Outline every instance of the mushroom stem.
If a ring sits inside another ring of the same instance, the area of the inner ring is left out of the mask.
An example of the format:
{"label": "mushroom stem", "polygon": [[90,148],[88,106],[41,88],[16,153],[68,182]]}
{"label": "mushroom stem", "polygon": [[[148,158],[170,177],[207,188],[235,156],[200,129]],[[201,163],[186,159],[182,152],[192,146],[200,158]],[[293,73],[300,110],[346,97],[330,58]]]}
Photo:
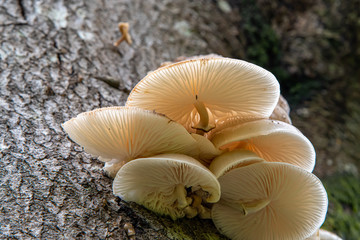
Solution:
{"label": "mushroom stem", "polygon": [[198,208],[198,212],[199,212],[198,214],[201,219],[211,219],[211,210],[209,208],[205,207],[202,205],[201,204]]}
{"label": "mushroom stem", "polygon": [[189,205],[185,210],[186,210],[185,212],[188,218],[191,218],[197,215],[202,219],[211,219],[211,210],[208,208],[203,206],[202,204],[203,200],[201,196],[195,194],[193,195],[192,196],[193,201],[190,207]]}
{"label": "mushroom stem", "polygon": [[240,200],[224,200],[225,204],[233,208],[242,212],[244,216],[248,215],[249,214],[255,213],[261,210],[267,206],[270,202],[270,200],[266,199],[262,200],[257,200],[250,202],[243,202]]}
{"label": "mushroom stem", "polygon": [[175,190],[174,190],[177,201],[177,207],[181,209],[182,209],[189,205],[188,202],[186,198],[187,193],[184,186],[185,185],[179,184],[177,186],[176,184]]}
{"label": "mushroom stem", "polygon": [[201,197],[197,195],[193,195],[193,200],[192,207],[198,208],[201,204],[202,203],[202,199]]}
{"label": "mushroom stem", "polygon": [[197,131],[196,133],[202,135],[207,132],[214,128],[214,126],[209,125],[209,116],[208,111],[205,106],[203,102],[196,100],[197,101],[193,104],[199,114],[200,118],[200,119],[199,123],[195,126],[193,127],[198,130]]}
{"label": "mushroom stem", "polygon": [[195,218],[193,217],[197,216],[198,212],[197,209],[190,206],[187,206],[184,210],[185,214],[187,218]]}
{"label": "mushroom stem", "polygon": [[248,203],[243,203],[242,205],[244,209],[245,213],[245,215],[257,212],[266,207],[270,202],[271,201],[267,199],[265,200],[260,200]]}

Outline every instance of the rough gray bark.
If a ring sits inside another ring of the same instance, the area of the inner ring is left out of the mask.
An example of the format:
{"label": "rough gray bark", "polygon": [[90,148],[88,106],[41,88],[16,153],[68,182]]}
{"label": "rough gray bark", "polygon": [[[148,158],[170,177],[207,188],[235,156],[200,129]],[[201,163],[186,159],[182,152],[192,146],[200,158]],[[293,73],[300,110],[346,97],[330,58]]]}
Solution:
{"label": "rough gray bark", "polygon": [[[60,124],[82,112],[105,106],[123,105],[129,90],[149,71],[154,69],[162,62],[184,55],[195,55],[215,52],[227,56],[233,51],[242,52],[241,43],[236,39],[237,30],[230,25],[237,20],[236,14],[222,5],[221,9],[210,0],[205,1],[107,0],[100,1],[92,0],[69,1],[53,0],[44,1],[0,0],[0,134],[0,224],[0,238],[33,239],[128,239],[127,233],[124,229],[124,223],[133,223],[137,239],[212,239],[223,238],[216,230],[212,222],[197,219],[173,221],[168,218],[158,216],[135,204],[126,203],[112,195],[111,180],[103,174],[101,163],[67,138]],[[111,46],[120,35],[116,26],[119,21],[129,21],[133,45],[121,44],[118,49]],[[119,81],[119,89],[114,88],[100,80],[111,79]]]}

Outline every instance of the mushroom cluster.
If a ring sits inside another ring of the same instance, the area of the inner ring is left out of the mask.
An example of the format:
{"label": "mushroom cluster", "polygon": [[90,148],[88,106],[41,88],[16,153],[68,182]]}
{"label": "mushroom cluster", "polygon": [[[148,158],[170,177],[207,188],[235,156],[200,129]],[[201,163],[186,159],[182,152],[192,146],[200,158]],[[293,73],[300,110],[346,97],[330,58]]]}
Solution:
{"label": "mushroom cluster", "polygon": [[80,114],[62,125],[72,140],[84,147],[86,151],[99,157],[105,164],[104,168],[109,176],[114,177],[113,186],[113,193],[126,201],[133,201],[159,214],[167,215],[174,219],[185,217],[211,218],[219,231],[232,239],[306,239],[316,235],[325,218],[328,202],[326,191],[318,178],[311,173],[315,164],[315,152],[311,143],[298,129],[291,125],[288,105],[280,95],[279,84],[273,74],[260,67],[245,61],[214,56],[208,57],[204,56],[166,65],[150,73],[138,83],[130,93],[125,106],[98,109]]}

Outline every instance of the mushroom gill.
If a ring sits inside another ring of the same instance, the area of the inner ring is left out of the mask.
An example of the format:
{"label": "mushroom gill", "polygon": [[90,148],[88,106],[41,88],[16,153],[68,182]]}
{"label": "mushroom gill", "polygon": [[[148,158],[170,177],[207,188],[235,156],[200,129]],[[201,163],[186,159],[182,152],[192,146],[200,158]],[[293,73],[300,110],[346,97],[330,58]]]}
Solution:
{"label": "mushroom gill", "polygon": [[126,106],[132,106],[156,111],[163,114],[185,126],[188,131],[203,134],[214,128],[218,119],[227,116],[241,115],[245,117],[250,116],[260,118],[268,118],[274,109],[279,98],[279,84],[276,79],[271,73],[260,67],[244,61],[226,58],[216,57],[212,58],[201,58],[188,60],[168,65],[160,68],[150,73],[137,84],[131,92],[126,102]]}
{"label": "mushroom gill", "polygon": [[260,162],[231,170],[219,178],[221,189],[221,200],[213,206],[212,211],[213,220],[217,228],[227,236],[234,239],[304,239],[310,236],[321,226],[325,218],[328,202],[326,191],[318,178],[314,175],[298,167],[285,163]]}
{"label": "mushroom gill", "polygon": [[183,126],[171,120],[165,116],[150,111],[137,108],[127,107],[108,107],[80,114],[76,117],[64,123],[62,126],[72,140],[85,148],[85,151],[100,157],[100,160],[108,163],[105,168],[109,175],[114,176],[119,168],[126,162],[139,157],[146,157],[164,153],[181,153],[196,157],[199,155],[196,141],[186,130]]}
{"label": "mushroom gill", "polygon": [[246,122],[243,122],[238,125],[234,125],[213,134],[210,139],[218,149],[225,151],[232,151],[236,149],[245,149],[255,152],[260,157],[270,162],[286,162],[300,167],[311,173],[315,165],[315,151],[313,146],[311,143],[298,129],[291,125],[280,121],[265,119]]}

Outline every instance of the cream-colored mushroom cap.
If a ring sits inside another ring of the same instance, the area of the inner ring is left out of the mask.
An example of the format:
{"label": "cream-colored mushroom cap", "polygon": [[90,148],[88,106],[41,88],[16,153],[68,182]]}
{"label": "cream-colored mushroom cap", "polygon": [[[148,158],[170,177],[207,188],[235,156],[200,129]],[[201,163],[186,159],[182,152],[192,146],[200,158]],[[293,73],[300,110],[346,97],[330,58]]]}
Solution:
{"label": "cream-colored mushroom cap", "polygon": [[128,161],[135,158],[151,156],[164,153],[180,153],[198,156],[198,151],[196,142],[183,126],[163,116],[150,111],[136,108],[122,107],[109,107],[79,114],[78,116],[66,122],[62,126],[72,140],[85,148],[85,151],[100,157],[101,161],[111,161],[110,165],[117,165],[121,167],[123,161]]}
{"label": "cream-colored mushroom cap", "polygon": [[286,112],[284,109],[279,106],[276,106],[273,112],[269,118],[274,120],[278,120],[289,124],[292,124],[291,118],[290,117]]}
{"label": "cream-colored mushroom cap", "polygon": [[199,154],[197,158],[202,164],[208,167],[211,161],[216,157],[220,155],[223,151],[220,150],[214,146],[214,145],[209,139],[204,136],[198,134],[192,133],[191,136],[195,139],[197,143],[198,149]]}
{"label": "cream-colored mushroom cap", "polygon": [[268,71],[258,66],[244,61],[226,58],[203,58],[184,61],[160,68],[149,74],[136,85],[130,94],[127,100],[126,105],[157,111],[166,115],[173,120],[182,124],[188,131],[193,132],[195,128],[206,132],[215,127],[217,119],[225,116],[238,115],[266,118],[270,116],[275,107],[279,97],[279,84],[275,77]]}
{"label": "cream-colored mushroom cap", "polygon": [[290,113],[290,107],[288,103],[285,98],[281,95],[280,95],[277,105],[278,106],[282,108],[286,113],[288,116]]}
{"label": "cream-colored mushroom cap", "polygon": [[290,115],[290,107],[288,103],[285,98],[281,95],[280,96],[278,102],[273,112],[270,117],[270,119],[272,119],[282,121],[287,123],[292,124],[292,122],[289,113]]}
{"label": "cream-colored mushroom cap", "polygon": [[320,240],[343,240],[340,237],[333,233],[323,229],[319,229]]}
{"label": "cream-colored mushroom cap", "polygon": [[232,239],[305,239],[314,233],[321,225],[324,221],[328,205],[328,201],[326,192],[320,180],[314,175],[298,167],[284,163],[277,163],[261,162],[238,168],[230,171],[218,179],[221,186],[221,200],[212,207],[212,218],[217,228],[224,234]]}
{"label": "cream-colored mushroom cap", "polygon": [[214,158],[209,167],[209,170],[218,178],[223,175],[227,172],[230,171],[235,168],[242,167],[252,164],[261,162],[265,161],[265,160],[259,157],[253,152],[247,150],[241,149],[236,149],[236,150],[229,152],[224,153],[219,156],[215,158]]}
{"label": "cream-colored mushroom cap", "polygon": [[246,149],[255,152],[260,157],[271,162],[285,162],[293,164],[311,172],[315,165],[315,151],[313,146],[311,143],[298,129],[291,125],[280,121],[263,119],[265,120],[260,120],[243,123],[233,127],[229,127],[213,134],[210,140],[214,143],[215,146],[222,150]]}
{"label": "cream-colored mushroom cap", "polygon": [[218,201],[220,197],[220,185],[215,176],[205,167],[196,160],[188,156],[179,154],[165,154],[146,158],[136,159],[124,165],[118,172],[113,183],[113,193],[126,201],[132,201],[142,205],[155,212],[164,215],[168,215],[173,219],[181,218],[185,216],[192,217],[199,215],[204,218],[210,218],[210,210],[205,207],[202,203],[213,203]]}
{"label": "cream-colored mushroom cap", "polygon": [[343,240],[340,237],[333,233],[323,229],[318,229],[314,234],[304,240]]}

